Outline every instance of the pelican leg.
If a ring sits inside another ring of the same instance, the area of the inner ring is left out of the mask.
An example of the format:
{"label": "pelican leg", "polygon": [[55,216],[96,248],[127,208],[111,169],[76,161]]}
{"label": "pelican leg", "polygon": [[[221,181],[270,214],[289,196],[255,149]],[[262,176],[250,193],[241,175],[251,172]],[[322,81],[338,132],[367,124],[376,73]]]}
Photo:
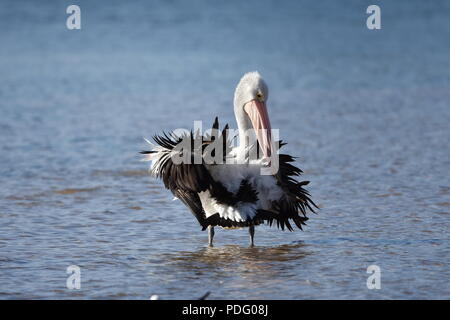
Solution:
{"label": "pelican leg", "polygon": [[254,245],[254,239],[255,229],[254,225],[252,225],[249,227],[250,241],[250,247],[253,247]]}
{"label": "pelican leg", "polygon": [[213,240],[215,232],[214,231],[214,227],[212,226],[208,226],[208,244],[211,248],[213,245]]}

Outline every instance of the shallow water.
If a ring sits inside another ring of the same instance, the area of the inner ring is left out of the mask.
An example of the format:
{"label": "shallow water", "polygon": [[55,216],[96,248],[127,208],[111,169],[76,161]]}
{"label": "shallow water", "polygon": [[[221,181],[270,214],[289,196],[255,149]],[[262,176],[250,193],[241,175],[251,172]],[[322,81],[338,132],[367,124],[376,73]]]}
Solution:
{"label": "shallow water", "polygon": [[[200,1],[128,2],[77,1],[82,11],[82,31],[68,31],[65,26],[67,3],[52,1],[29,2],[1,1],[0,6],[0,298],[84,298],[147,299],[155,293],[163,299],[196,298],[210,290],[210,299],[271,299],[450,298],[450,221],[450,139],[449,3],[444,1],[378,1],[382,9],[382,30],[370,32],[365,25],[367,1],[286,1],[282,6],[276,1],[247,1],[237,4]],[[201,231],[191,214],[147,173],[147,163],[140,162],[137,152],[146,147],[142,140],[164,129],[191,128],[195,119],[211,123],[215,115],[234,126],[232,98],[234,88],[242,73],[256,69],[262,73],[270,87],[269,112],[273,128],[280,128],[281,138],[289,142],[285,149],[298,157],[314,200],[322,207],[318,215],[312,215],[304,232],[284,232],[265,226],[256,228],[256,248],[248,248],[247,230],[217,230],[215,248],[206,248],[207,234]],[[81,267],[81,290],[66,289],[66,268],[73,263]],[[367,266],[375,264],[381,268],[381,290],[367,290]]]}

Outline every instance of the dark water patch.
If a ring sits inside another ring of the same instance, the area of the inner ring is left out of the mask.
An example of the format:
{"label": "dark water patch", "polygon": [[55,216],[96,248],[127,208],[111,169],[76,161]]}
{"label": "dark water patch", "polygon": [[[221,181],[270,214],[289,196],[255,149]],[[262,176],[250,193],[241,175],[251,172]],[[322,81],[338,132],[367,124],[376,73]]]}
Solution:
{"label": "dark water patch", "polygon": [[54,193],[64,195],[69,195],[78,193],[89,192],[93,192],[98,190],[102,187],[95,187],[91,188],[70,188],[59,190],[54,191]]}
{"label": "dark water patch", "polygon": [[445,207],[449,207],[450,206],[450,202],[439,202],[441,203],[437,203],[436,205]]}
{"label": "dark water patch", "polygon": [[92,172],[92,176],[102,176],[123,177],[137,177],[148,176],[150,171],[146,170],[121,170],[117,171],[111,170],[95,170],[93,171]]}
{"label": "dark water patch", "polygon": [[402,194],[403,193],[395,192],[390,192],[392,193],[382,194],[376,195],[373,197],[379,198],[383,198],[393,196],[401,196]]}
{"label": "dark water patch", "polygon": [[162,220],[152,219],[144,219],[140,220],[132,220],[129,222],[138,223],[145,223],[143,224],[150,223],[159,222]]}

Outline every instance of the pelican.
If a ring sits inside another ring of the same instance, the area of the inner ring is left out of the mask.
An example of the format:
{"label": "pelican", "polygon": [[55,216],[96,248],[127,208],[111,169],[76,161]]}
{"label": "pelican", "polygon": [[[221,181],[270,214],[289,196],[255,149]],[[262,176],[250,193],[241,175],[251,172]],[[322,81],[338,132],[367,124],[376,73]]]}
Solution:
{"label": "pelican", "polygon": [[176,199],[181,200],[190,210],[204,231],[208,228],[208,245],[213,246],[214,227],[219,226],[226,229],[249,227],[250,246],[254,246],[255,226],[265,223],[271,226],[276,222],[277,227],[286,230],[293,231],[292,221],[300,230],[308,219],[307,212],[313,212],[317,207],[304,187],[310,181],[297,181],[303,171],[292,164],[295,158],[286,154],[280,154],[278,149],[286,144],[280,140],[275,141],[267,110],[268,87],[259,72],[249,72],[242,77],[234,92],[234,111],[237,122],[238,145],[232,145],[237,139],[230,138],[228,124],[220,131],[217,116],[209,133],[189,132],[179,133],[171,132],[153,136],[154,143],[146,140],[151,146],[151,151],[141,151],[144,156],[144,161],[151,161],[150,174],[154,177],[162,180],[166,188],[170,190]]}

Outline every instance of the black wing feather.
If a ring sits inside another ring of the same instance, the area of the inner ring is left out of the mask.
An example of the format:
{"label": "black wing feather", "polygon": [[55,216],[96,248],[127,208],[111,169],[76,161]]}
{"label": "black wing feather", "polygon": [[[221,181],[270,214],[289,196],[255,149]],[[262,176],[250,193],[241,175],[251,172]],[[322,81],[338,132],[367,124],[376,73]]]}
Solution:
{"label": "black wing feather", "polygon": [[[227,189],[213,179],[203,163],[197,164],[194,161],[196,154],[201,153],[208,144],[216,138],[214,136],[201,136],[198,132],[194,133],[191,131],[190,133],[182,136],[177,136],[172,133],[168,133],[164,132],[160,135],[155,135],[153,138],[154,142],[165,149],[164,153],[157,161],[155,165],[159,169],[154,171],[154,174],[163,181],[165,187],[168,189],[189,208],[204,230],[208,225],[206,218],[198,193],[207,190],[219,190],[215,192],[220,195],[223,190],[226,197]],[[186,143],[190,143],[192,151],[190,155],[191,159],[190,163],[174,163],[171,157],[171,153],[181,142]],[[226,137],[219,134],[218,138],[224,140],[224,158],[231,147],[231,143]],[[219,127],[218,117],[216,117],[211,129],[218,131]],[[142,151],[141,154],[151,154],[158,151]],[[227,124],[221,134],[225,133],[228,126]],[[199,144],[200,149],[193,149]],[[200,138],[200,142],[195,140]]]}
{"label": "black wing feather", "polygon": [[[281,199],[272,202],[272,206],[271,210],[259,210],[257,216],[264,217],[265,221],[270,225],[276,220],[277,226],[283,230],[286,227],[289,231],[293,231],[293,228],[289,221],[292,220],[299,229],[302,229],[302,227],[308,219],[307,215],[307,211],[315,212],[314,208],[318,208],[311,198],[309,192],[302,187],[307,185],[310,181],[297,181],[296,177],[300,176],[304,171],[290,163],[295,161],[294,157],[286,154],[279,154],[279,171],[275,176],[277,180],[277,184],[281,187],[285,194]],[[286,145],[287,144],[279,140],[279,147]]]}

